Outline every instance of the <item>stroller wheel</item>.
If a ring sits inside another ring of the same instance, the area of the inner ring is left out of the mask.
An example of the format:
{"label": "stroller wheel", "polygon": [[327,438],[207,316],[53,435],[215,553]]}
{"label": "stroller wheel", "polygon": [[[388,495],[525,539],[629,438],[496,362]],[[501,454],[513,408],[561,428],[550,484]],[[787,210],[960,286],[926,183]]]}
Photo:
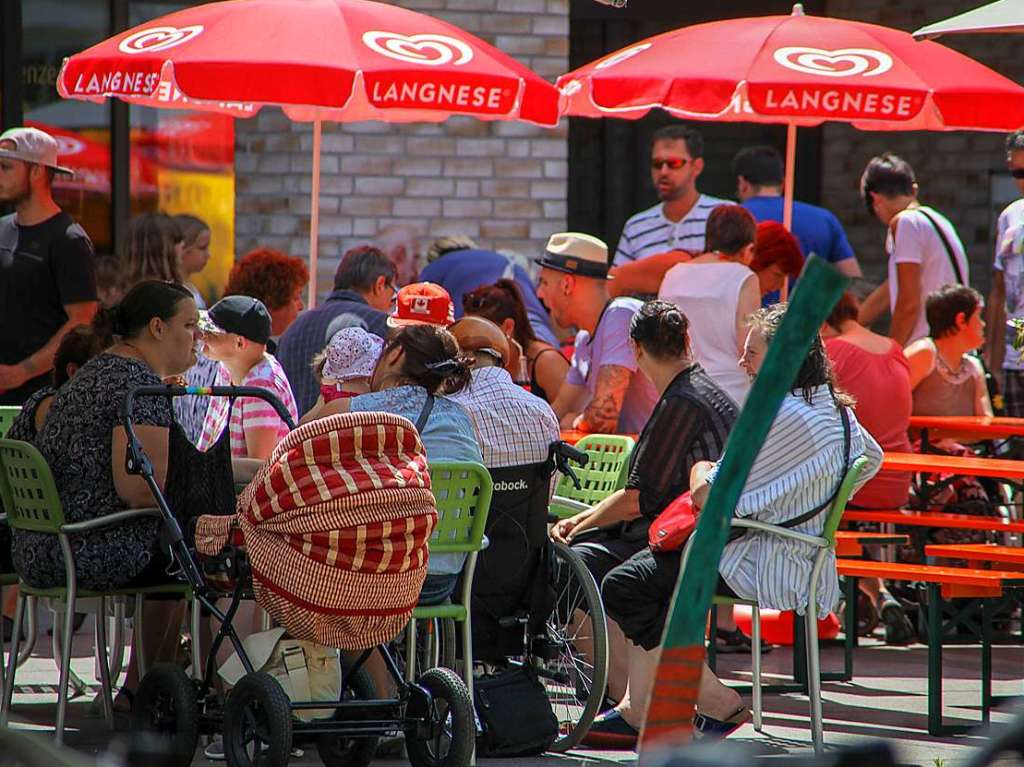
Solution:
{"label": "stroller wheel", "polygon": [[[356,738],[343,735],[327,734],[320,736],[317,742],[317,748],[321,759],[326,767],[366,767],[374,758],[379,739],[375,737]],[[365,668],[361,668],[353,674],[346,671],[345,686],[343,700],[373,700],[378,697],[375,686]],[[340,712],[336,711],[334,718],[339,719]]]}
{"label": "stroller wheel", "polygon": [[173,664],[161,664],[153,667],[141,680],[135,695],[131,721],[133,731],[152,733],[165,742],[170,753],[168,765],[187,767],[192,761],[199,737],[198,706],[197,694],[192,681],[183,669]]}
{"label": "stroller wheel", "polygon": [[226,763],[230,767],[287,767],[291,753],[292,739],[292,726],[290,702],[284,691],[274,678],[264,672],[255,672],[243,676],[228,695],[224,707],[224,747]]}
{"label": "stroller wheel", "polygon": [[472,703],[463,681],[452,670],[441,668],[428,669],[416,682],[430,693],[432,700],[425,726],[406,732],[406,744],[409,761],[415,767],[466,767],[470,762],[475,740],[475,724]]}

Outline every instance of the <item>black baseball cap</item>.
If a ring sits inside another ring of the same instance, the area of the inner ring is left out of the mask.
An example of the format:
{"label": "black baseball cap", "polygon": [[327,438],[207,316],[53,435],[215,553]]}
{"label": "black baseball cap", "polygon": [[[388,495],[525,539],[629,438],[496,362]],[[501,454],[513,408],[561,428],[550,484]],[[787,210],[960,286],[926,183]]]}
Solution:
{"label": "black baseball cap", "polygon": [[265,305],[257,299],[249,296],[234,295],[223,298],[212,306],[206,313],[201,316],[200,327],[204,332],[237,334],[257,344],[267,344],[271,336],[272,320],[269,312]]}

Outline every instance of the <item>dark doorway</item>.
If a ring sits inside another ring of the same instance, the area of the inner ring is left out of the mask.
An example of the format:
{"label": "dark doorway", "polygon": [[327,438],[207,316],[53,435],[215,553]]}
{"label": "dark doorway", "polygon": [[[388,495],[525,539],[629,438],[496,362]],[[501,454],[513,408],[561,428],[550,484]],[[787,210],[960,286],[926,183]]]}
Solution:
{"label": "dark doorway", "polygon": [[[648,163],[650,137],[654,130],[676,119],[661,110],[654,110],[641,120],[571,118],[569,125],[569,174],[568,221],[570,229],[602,236],[613,253],[626,218],[658,201],[651,185]],[[783,0],[736,0],[714,4],[635,0],[625,9],[611,9],[592,0],[572,0],[570,24],[570,68],[575,68],[646,37],[688,25],[726,18],[791,13],[792,4]],[[734,152],[748,144],[770,144],[785,151],[785,126],[704,122],[695,124],[705,137],[705,168],[698,186],[705,193],[728,198],[735,198],[735,181],[731,169]],[[797,155],[796,198],[813,203],[820,201],[820,129],[800,129]],[[803,3],[808,14],[823,13],[824,0],[813,0]]]}

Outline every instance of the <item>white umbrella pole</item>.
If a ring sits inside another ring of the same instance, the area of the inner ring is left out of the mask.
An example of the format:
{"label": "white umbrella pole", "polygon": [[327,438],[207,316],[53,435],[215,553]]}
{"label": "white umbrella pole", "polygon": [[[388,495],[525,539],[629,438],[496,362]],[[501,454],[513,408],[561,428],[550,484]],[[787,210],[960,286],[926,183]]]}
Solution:
{"label": "white umbrella pole", "polygon": [[313,144],[311,196],[310,241],[309,266],[310,277],[308,293],[307,308],[315,308],[317,293],[318,251],[320,181],[321,146],[322,124],[318,116],[313,122]]}
{"label": "white umbrella pole", "polygon": [[[787,128],[787,138],[785,168],[783,224],[788,231],[792,231],[792,220],[794,193],[795,159],[797,136],[797,127],[795,123],[788,123]],[[779,299],[784,302],[788,300],[788,278],[783,281]]]}

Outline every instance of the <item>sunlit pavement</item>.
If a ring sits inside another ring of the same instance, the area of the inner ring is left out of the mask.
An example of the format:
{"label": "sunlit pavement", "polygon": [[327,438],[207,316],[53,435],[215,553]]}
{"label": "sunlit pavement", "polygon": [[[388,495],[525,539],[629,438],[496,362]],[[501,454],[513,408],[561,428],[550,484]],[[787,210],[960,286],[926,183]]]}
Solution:
{"label": "sunlit pavement", "polygon": [[[984,737],[979,733],[968,736],[936,738],[927,734],[927,703],[926,690],[927,650],[922,644],[898,649],[869,640],[857,650],[853,682],[823,684],[826,745],[830,747],[886,738],[896,746],[899,763],[909,765],[952,765],[962,760]],[[808,752],[811,748],[806,697],[793,694],[765,696],[764,731],[758,734],[749,723],[729,739],[748,746],[753,752],[767,757],[788,752]],[[49,640],[43,629],[36,654],[18,672],[11,726],[48,733],[55,718],[56,667],[49,655]],[[112,734],[105,730],[101,719],[89,717],[88,702],[97,692],[91,655],[91,620],[76,636],[72,669],[91,686],[89,692],[77,696],[69,706],[67,743],[85,753],[98,753],[106,749],[114,738],[127,736],[124,731]],[[980,721],[980,649],[973,646],[947,646],[944,651],[944,712],[949,724],[967,724]],[[1024,646],[996,646],[993,655],[993,691],[995,695],[1021,694],[1024,684]],[[499,761],[508,767],[582,765],[634,762],[633,753],[582,749],[568,754]],[[783,681],[790,668],[790,648],[778,648],[764,657],[766,681]],[[749,656],[721,656],[718,664],[724,678],[749,683]],[[843,660],[840,647],[827,647],[822,652],[824,670],[838,670]],[[314,748],[293,764],[321,764]],[[404,760],[384,759],[374,764],[389,765],[408,764]],[[200,749],[193,764],[215,764],[204,759]],[[1007,715],[996,710],[993,722],[1006,721]]]}

